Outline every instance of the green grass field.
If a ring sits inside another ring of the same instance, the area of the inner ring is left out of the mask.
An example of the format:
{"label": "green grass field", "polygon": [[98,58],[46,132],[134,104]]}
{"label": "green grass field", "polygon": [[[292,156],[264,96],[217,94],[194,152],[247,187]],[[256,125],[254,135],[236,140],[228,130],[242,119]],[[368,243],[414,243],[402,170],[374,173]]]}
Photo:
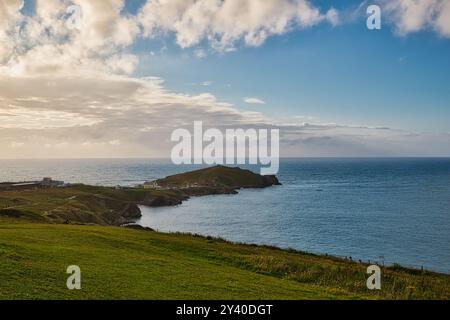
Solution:
{"label": "green grass field", "polygon": [[[369,291],[366,287],[366,270],[367,266],[334,258],[272,248],[228,243],[219,239],[206,238],[188,235],[158,233],[117,227],[64,225],[28,223],[18,219],[0,218],[0,299],[7,299],[423,299],[450,299],[450,276],[446,275],[396,268],[383,268],[382,291]],[[71,291],[66,288],[66,268],[70,265],[77,265],[81,268],[82,290]]]}

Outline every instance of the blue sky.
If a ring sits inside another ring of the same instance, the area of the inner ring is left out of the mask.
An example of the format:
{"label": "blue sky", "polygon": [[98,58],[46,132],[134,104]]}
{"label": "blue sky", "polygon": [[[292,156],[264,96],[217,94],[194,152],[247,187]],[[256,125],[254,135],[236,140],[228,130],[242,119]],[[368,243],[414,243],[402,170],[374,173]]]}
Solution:
{"label": "blue sky", "polygon": [[[367,30],[365,16],[335,27],[324,24],[310,29],[293,31],[283,35],[270,38],[261,46],[256,48],[240,47],[236,52],[224,53],[209,51],[206,58],[197,58],[194,53],[197,47],[209,49],[205,42],[195,48],[183,49],[178,47],[170,36],[163,39],[138,41],[131,50],[140,56],[141,61],[136,76],[158,75],[165,80],[167,88],[180,92],[195,94],[203,92],[211,92],[221,99],[233,103],[241,109],[260,111],[272,117],[289,117],[298,116],[313,117],[323,122],[342,123],[356,125],[387,126],[398,129],[418,131],[450,131],[450,40],[439,36],[431,31],[424,31],[404,36],[396,35],[391,25],[385,24],[381,30]],[[243,97],[263,98],[265,105],[250,105],[243,102]],[[212,82],[208,87],[202,86],[203,82]]]}

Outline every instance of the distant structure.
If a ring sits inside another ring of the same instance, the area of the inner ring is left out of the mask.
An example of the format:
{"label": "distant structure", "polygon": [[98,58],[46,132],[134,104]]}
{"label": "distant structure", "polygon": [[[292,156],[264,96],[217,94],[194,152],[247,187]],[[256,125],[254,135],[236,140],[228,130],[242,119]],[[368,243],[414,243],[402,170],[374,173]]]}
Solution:
{"label": "distant structure", "polygon": [[146,189],[157,189],[172,190],[195,188],[202,187],[200,184],[196,183],[186,183],[178,185],[161,185],[156,181],[148,181],[150,182],[145,182],[143,186],[145,190]]}
{"label": "distant structure", "polygon": [[62,181],[53,180],[53,179],[49,177],[45,177],[40,181],[29,181],[13,183],[4,183],[0,184],[0,189],[3,190],[11,190],[32,189],[46,188],[63,187],[67,185]]}
{"label": "distant structure", "polygon": [[157,181],[148,181],[150,182],[145,182],[143,186],[144,186],[145,189],[160,189],[162,188],[158,183]]}
{"label": "distant structure", "polygon": [[64,181],[58,181],[54,180],[50,177],[44,177],[42,181],[39,183],[44,187],[61,187],[65,185]]}

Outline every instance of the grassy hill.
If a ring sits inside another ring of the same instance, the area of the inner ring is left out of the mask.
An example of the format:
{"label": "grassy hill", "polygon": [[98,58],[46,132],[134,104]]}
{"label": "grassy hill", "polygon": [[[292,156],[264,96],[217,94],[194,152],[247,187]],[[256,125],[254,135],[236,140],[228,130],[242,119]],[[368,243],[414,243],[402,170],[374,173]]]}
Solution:
{"label": "grassy hill", "polygon": [[256,174],[251,171],[238,168],[233,168],[219,165],[212,167],[175,175],[155,181],[159,186],[169,188],[189,188],[193,186],[200,187],[213,187],[234,189],[247,188],[262,188],[279,184],[278,179],[274,176],[264,176]]}
{"label": "grassy hill", "polygon": [[185,193],[168,190],[151,190],[136,188],[127,188],[121,189],[81,185],[76,185],[64,188],[45,188],[22,190],[0,191],[0,217],[14,217],[34,221],[58,223],[76,223],[106,225],[120,225],[142,216],[137,204],[156,205],[175,205],[188,198]]}
{"label": "grassy hill", "polygon": [[[13,218],[0,218],[0,299],[308,299],[370,299],[374,298],[401,299],[413,298],[440,299],[450,299],[450,276],[398,268],[383,268],[383,287],[381,291],[370,291],[366,289],[366,266],[344,260],[273,248],[228,243],[223,240],[178,234],[165,234],[117,227],[65,225],[29,223]],[[70,265],[79,265],[82,273],[82,291],[68,291],[65,286],[67,277],[66,268]]]}

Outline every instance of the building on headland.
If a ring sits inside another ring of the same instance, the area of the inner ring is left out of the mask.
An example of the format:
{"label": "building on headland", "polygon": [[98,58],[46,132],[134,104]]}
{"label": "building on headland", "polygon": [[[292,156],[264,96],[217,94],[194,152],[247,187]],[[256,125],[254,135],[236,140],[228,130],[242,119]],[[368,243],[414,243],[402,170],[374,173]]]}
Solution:
{"label": "building on headland", "polygon": [[156,189],[173,190],[186,189],[203,187],[200,184],[196,183],[188,183],[177,185],[166,184],[160,185],[157,180],[155,181],[144,182],[143,187],[146,189]]}
{"label": "building on headland", "polygon": [[65,185],[64,181],[60,181],[54,180],[50,177],[44,177],[42,181],[40,182],[42,186],[47,187],[61,187]]}
{"label": "building on headland", "polygon": [[159,185],[157,181],[148,181],[150,182],[145,182],[143,186],[146,189],[160,189],[163,187],[159,186]]}

